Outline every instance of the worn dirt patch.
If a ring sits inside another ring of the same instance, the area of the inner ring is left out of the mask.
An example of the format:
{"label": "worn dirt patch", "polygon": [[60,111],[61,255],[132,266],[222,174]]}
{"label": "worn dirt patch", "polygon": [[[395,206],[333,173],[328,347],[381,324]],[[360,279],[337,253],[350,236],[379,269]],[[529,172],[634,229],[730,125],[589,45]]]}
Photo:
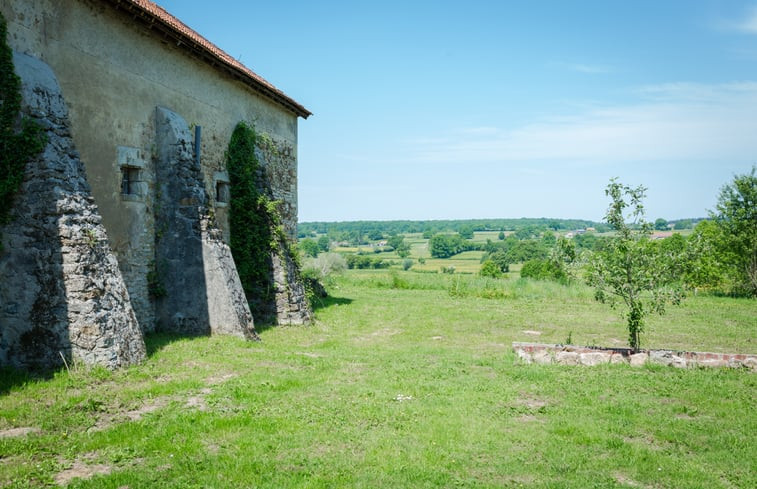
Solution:
{"label": "worn dirt patch", "polygon": [[188,408],[196,409],[200,411],[208,411],[208,406],[206,401],[204,395],[198,396],[192,396],[187,399],[185,406]]}
{"label": "worn dirt patch", "polygon": [[0,430],[0,438],[9,438],[25,436],[35,433],[39,433],[42,431],[36,427],[17,427],[3,430]]}
{"label": "worn dirt patch", "polygon": [[101,431],[109,428],[115,424],[128,421],[140,421],[144,415],[158,410],[166,406],[172,399],[169,397],[162,397],[150,400],[138,408],[129,411],[109,413],[103,413],[97,420],[94,426],[87,430],[91,432]]}
{"label": "worn dirt patch", "polygon": [[235,373],[227,372],[226,373],[218,374],[205,378],[205,384],[210,386],[222,384],[238,376],[239,375]]}
{"label": "worn dirt patch", "polygon": [[547,401],[533,397],[528,396],[524,396],[516,400],[513,405],[526,408],[530,410],[538,410],[544,408],[548,405]]}
{"label": "worn dirt patch", "polygon": [[54,479],[57,484],[63,486],[68,484],[73,480],[77,478],[82,479],[88,479],[96,475],[106,475],[111,473],[112,467],[108,465],[100,464],[88,464],[79,460],[76,460],[71,467],[60,472],[54,476]]}

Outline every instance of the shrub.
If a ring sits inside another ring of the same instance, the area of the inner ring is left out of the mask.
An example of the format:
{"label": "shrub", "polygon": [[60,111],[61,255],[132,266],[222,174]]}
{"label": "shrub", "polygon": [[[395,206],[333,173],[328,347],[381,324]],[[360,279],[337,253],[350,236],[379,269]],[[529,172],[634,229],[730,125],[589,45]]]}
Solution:
{"label": "shrub", "polygon": [[303,265],[303,273],[309,276],[313,276],[322,281],[333,274],[337,274],[343,271],[347,268],[347,261],[340,253],[320,253],[317,257],[307,259]]}
{"label": "shrub", "polygon": [[306,238],[299,242],[299,247],[303,254],[310,257],[316,257],[320,251],[318,243],[314,240],[310,238]]}
{"label": "shrub", "polygon": [[413,266],[413,260],[411,259],[405,259],[404,261],[403,259],[402,266],[403,270],[407,271],[408,270]]}
{"label": "shrub", "polygon": [[487,259],[482,265],[479,272],[480,276],[487,277],[498,278],[502,276],[502,272],[498,264],[491,259]]}
{"label": "shrub", "polygon": [[563,282],[567,280],[567,276],[564,270],[556,263],[550,260],[538,259],[530,260],[523,264],[520,274],[522,278],[530,278],[538,280],[553,280]]}

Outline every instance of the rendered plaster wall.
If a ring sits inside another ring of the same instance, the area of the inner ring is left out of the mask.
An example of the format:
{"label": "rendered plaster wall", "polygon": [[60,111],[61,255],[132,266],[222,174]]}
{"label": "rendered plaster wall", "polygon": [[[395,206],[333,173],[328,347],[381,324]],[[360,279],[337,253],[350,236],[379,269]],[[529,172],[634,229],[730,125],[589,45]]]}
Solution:
{"label": "rendered plaster wall", "polygon": [[[281,200],[285,227],[290,236],[295,234],[297,215],[297,116],[252,91],[249,87],[186,53],[156,32],[144,27],[128,15],[103,2],[90,0],[3,0],[0,9],[8,21],[9,43],[14,50],[34,56],[48,63],[58,78],[69,112],[71,132],[83,163],[113,251],[117,257],[141,326],[146,332],[154,328],[156,310],[148,292],[147,276],[154,264],[156,234],[155,211],[159,199],[156,195],[155,107],[160,105],[180,114],[191,126],[202,126],[201,169],[207,194],[220,230],[228,237],[227,209],[222,205],[215,206],[215,178],[225,171],[224,154],[234,128],[240,120],[252,122],[258,132],[268,134],[278,150],[275,155],[266,154],[263,160],[274,198]],[[121,164],[140,168],[136,195],[123,196],[121,190]]]}

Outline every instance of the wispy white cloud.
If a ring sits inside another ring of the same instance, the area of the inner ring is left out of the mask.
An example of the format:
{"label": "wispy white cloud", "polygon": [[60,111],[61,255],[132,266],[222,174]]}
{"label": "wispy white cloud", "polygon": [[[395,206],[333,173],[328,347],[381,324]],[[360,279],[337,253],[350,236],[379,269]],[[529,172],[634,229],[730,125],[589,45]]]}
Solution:
{"label": "wispy white cloud", "polygon": [[720,27],[728,30],[732,30],[750,34],[757,34],[757,4],[746,11],[743,17],[737,20],[731,20],[720,22]]}
{"label": "wispy white cloud", "polygon": [[757,6],[754,6],[749,12],[744,20],[740,24],[740,30],[747,32],[757,34]]}
{"label": "wispy white cloud", "polygon": [[619,163],[633,161],[700,161],[708,159],[749,158],[757,157],[757,116],[753,115],[757,102],[757,82],[742,82],[717,85],[678,83],[644,87],[639,90],[640,98],[637,104],[596,107],[570,117],[551,117],[515,129],[465,128],[451,132],[432,141],[413,141],[410,146],[410,163],[486,163],[540,161],[564,162],[568,161],[588,164]]}
{"label": "wispy white cloud", "polygon": [[580,63],[564,63],[563,66],[572,71],[587,74],[604,74],[609,73],[613,70],[609,67],[601,65],[586,64]]}

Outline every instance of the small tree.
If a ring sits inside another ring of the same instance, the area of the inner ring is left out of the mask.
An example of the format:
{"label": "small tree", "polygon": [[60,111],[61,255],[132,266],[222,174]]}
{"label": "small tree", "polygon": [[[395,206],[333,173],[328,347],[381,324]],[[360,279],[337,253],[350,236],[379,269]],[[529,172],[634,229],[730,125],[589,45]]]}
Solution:
{"label": "small tree", "polygon": [[667,263],[660,259],[649,239],[653,226],[645,220],[643,202],[646,190],[643,186],[634,188],[620,184],[616,179],[612,179],[605,192],[612,200],[605,217],[606,221],[616,232],[616,236],[612,238],[602,250],[595,252],[589,267],[587,280],[596,290],[595,298],[614,307],[619,303],[624,304],[624,313],[628,326],[630,347],[637,352],[640,347],[640,336],[643,330],[645,318],[652,311],[663,314],[667,303],[679,303],[682,297],[679,289],[668,287],[669,273],[660,273]]}
{"label": "small tree", "polygon": [[658,218],[657,220],[656,218],[654,225],[654,229],[660,231],[664,231],[668,230],[668,221],[662,218]]}
{"label": "small tree", "polygon": [[716,207],[716,211],[712,215],[720,232],[719,247],[722,253],[723,261],[729,266],[728,271],[734,282],[734,290],[737,294],[757,297],[757,166],[753,166],[749,174],[735,176],[732,183],[724,186],[721,190]]}
{"label": "small tree", "polygon": [[328,236],[322,236],[318,238],[317,245],[320,253],[321,252],[328,252],[330,249],[330,240]]}
{"label": "small tree", "polygon": [[319,252],[319,248],[318,243],[314,240],[310,238],[305,238],[299,242],[299,246],[302,252],[305,256],[314,257],[318,256]]}
{"label": "small tree", "polygon": [[492,260],[488,259],[483,262],[480,269],[479,274],[484,277],[500,278],[503,274],[498,264],[497,264]]}

